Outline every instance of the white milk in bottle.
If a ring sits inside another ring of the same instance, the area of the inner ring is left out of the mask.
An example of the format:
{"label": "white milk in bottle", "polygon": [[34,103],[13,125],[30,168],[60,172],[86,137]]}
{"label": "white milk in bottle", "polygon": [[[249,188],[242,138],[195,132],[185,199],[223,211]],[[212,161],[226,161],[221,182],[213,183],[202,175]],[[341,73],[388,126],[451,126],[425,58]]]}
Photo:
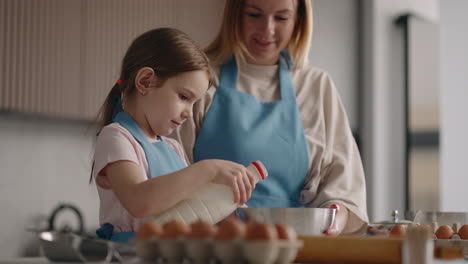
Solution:
{"label": "white milk in bottle", "polygon": [[[213,223],[217,223],[235,211],[239,204],[234,203],[234,197],[230,187],[223,184],[218,184],[210,182],[198,191],[190,198],[180,202],[168,210],[154,217],[154,221],[160,225],[173,220],[177,220],[189,224],[200,219]],[[259,161],[254,161],[246,168],[250,173],[254,175],[255,184],[260,181],[265,179],[269,174],[263,164]]]}

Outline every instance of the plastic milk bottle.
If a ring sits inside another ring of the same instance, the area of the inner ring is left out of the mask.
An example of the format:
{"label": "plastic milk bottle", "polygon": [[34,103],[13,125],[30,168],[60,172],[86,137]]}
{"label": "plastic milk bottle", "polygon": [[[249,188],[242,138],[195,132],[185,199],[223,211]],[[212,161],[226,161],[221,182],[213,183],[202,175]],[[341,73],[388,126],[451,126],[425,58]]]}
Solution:
{"label": "plastic milk bottle", "polygon": [[[224,184],[208,183],[190,198],[180,202],[168,210],[154,217],[154,221],[160,225],[173,220],[177,220],[189,224],[200,219],[210,222],[214,224],[225,218],[237,209],[238,205],[233,200],[233,194],[230,188]],[[253,161],[247,168],[252,175],[253,173],[255,180],[255,184],[264,179],[269,175],[263,164],[259,161]]]}

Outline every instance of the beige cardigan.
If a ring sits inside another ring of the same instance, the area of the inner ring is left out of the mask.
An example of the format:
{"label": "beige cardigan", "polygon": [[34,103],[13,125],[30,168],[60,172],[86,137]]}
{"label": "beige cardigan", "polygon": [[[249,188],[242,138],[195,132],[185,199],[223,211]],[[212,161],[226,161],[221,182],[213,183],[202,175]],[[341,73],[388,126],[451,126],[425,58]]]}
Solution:
{"label": "beige cardigan", "polygon": [[[308,207],[318,207],[331,202],[338,202],[343,204],[351,211],[344,233],[351,233],[361,232],[365,229],[368,219],[366,205],[366,190],[364,174],[360,155],[351,131],[345,110],[332,80],[326,72],[314,67],[307,66],[300,69],[295,69],[292,73],[292,80],[296,91],[297,101],[302,120],[310,158],[308,175],[304,180],[304,186],[300,199],[301,203]],[[269,66],[255,65],[239,62],[238,90],[255,96],[262,102],[278,100],[280,96],[279,88],[277,84],[277,65]],[[203,98],[194,107],[194,120],[188,120],[170,136],[177,139],[183,145],[189,160],[193,162],[192,155],[196,137],[199,132],[205,116],[211,104],[216,88],[212,86]]]}

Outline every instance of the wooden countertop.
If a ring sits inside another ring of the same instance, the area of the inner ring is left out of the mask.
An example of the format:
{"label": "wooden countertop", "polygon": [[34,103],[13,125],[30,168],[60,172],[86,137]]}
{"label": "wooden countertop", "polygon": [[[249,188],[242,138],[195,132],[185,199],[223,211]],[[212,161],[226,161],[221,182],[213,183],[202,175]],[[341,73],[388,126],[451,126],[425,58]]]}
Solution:
{"label": "wooden countertop", "polygon": [[[33,257],[31,258],[0,258],[0,264],[47,264],[51,263],[60,264],[74,264],[69,262],[67,263],[50,262],[44,257]],[[439,260],[437,259],[433,261],[433,264],[467,264],[468,262],[468,261],[460,260],[446,261],[448,260]],[[131,264],[135,264],[144,263],[137,260],[133,261],[128,262]]]}

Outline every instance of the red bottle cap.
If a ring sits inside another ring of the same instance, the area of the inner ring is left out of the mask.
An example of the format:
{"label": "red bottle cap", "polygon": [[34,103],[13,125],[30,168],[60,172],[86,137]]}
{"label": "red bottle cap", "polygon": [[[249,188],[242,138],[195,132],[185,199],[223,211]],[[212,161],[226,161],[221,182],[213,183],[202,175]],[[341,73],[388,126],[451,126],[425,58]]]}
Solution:
{"label": "red bottle cap", "polygon": [[260,165],[255,161],[251,163],[256,167],[256,169],[260,172],[258,173],[262,176],[261,177],[263,181],[265,179],[265,175]]}

